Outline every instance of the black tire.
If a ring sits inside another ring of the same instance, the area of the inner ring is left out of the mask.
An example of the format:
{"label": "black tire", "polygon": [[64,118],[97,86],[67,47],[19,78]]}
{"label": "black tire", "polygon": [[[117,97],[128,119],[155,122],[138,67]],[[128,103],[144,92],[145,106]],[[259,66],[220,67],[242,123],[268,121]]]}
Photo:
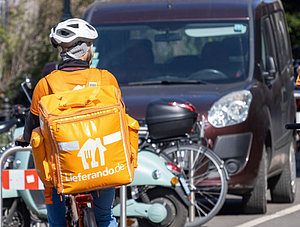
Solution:
{"label": "black tire", "polygon": [[9,223],[7,223],[7,218],[9,210],[13,202],[11,199],[7,200],[4,199],[3,203],[3,222],[2,226],[5,227],[30,227],[31,219],[30,213],[27,208],[23,201],[19,200],[17,203],[16,209],[12,217],[12,221]]}
{"label": "black tire", "polygon": [[281,174],[271,179],[271,185],[270,189],[271,193],[271,201],[275,203],[290,203],[294,202],[295,198],[296,190],[296,167],[295,146],[295,142],[293,138],[289,147],[288,155],[288,159],[285,165]]}
{"label": "black tire", "polygon": [[147,194],[149,198],[151,203],[159,203],[164,204],[167,210],[167,217],[160,223],[154,223],[149,220],[145,219],[138,219],[139,226],[148,227],[158,226],[163,227],[183,227],[186,222],[188,214],[188,212],[187,208],[183,203],[181,200],[173,190],[162,188],[155,188],[147,191]]}
{"label": "black tire", "polygon": [[243,205],[244,213],[249,214],[262,214],[266,213],[267,209],[267,167],[268,169],[267,157],[266,146],[264,145],[262,156],[260,163],[256,184],[253,190],[243,195]]}

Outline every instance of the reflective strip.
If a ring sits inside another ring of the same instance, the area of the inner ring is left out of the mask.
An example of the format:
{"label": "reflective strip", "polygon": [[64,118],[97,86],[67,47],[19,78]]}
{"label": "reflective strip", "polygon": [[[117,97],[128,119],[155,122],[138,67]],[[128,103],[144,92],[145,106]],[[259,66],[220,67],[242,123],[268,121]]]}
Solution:
{"label": "reflective strip", "polygon": [[44,129],[44,123],[41,119],[40,117],[40,127],[43,131]]}
{"label": "reflective strip", "polygon": [[121,137],[121,133],[119,130],[118,132],[108,135],[109,136],[104,136],[103,139],[104,145],[107,145],[121,140],[122,139]]}
{"label": "reflective strip", "polygon": [[296,112],[296,122],[300,122],[300,112]]}
{"label": "reflective strip", "polygon": [[79,147],[79,141],[73,141],[71,142],[59,142],[58,144],[61,151],[72,151],[81,149]]}
{"label": "reflective strip", "polygon": [[14,172],[10,172],[9,177],[9,183],[10,189],[24,189],[25,187],[25,181],[24,174],[24,170],[15,170]]}

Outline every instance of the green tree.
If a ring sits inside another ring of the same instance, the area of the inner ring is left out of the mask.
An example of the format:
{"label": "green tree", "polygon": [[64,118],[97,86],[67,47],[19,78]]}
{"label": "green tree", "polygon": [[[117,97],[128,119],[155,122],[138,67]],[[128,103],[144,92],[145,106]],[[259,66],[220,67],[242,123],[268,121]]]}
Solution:
{"label": "green tree", "polygon": [[[16,96],[20,86],[20,82],[24,79],[25,75],[37,80],[41,77],[42,69],[46,63],[60,60],[57,51],[51,45],[49,41],[50,28],[61,20],[63,11],[63,0],[25,0],[9,0],[11,6],[1,15],[8,15],[5,19],[5,24],[0,23],[0,98],[5,96],[11,99]],[[87,6],[95,1],[93,0],[71,0],[71,11],[74,17],[81,17]]]}
{"label": "green tree", "polygon": [[300,5],[298,1],[292,0],[284,0],[282,1],[286,14],[287,22],[292,45],[293,47],[300,46],[300,38],[299,40],[300,34]]}

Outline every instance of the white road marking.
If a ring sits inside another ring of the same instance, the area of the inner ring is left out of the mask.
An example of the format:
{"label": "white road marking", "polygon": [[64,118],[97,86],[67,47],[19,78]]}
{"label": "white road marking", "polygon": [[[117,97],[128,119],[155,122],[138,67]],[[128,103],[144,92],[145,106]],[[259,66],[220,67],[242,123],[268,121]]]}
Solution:
{"label": "white road marking", "polygon": [[255,226],[262,223],[266,222],[273,219],[278,218],[283,216],[288,215],[297,211],[300,210],[300,204],[293,206],[277,212],[273,214],[267,215],[263,217],[252,220],[248,222],[244,223],[240,225],[234,226],[237,227],[250,227]]}

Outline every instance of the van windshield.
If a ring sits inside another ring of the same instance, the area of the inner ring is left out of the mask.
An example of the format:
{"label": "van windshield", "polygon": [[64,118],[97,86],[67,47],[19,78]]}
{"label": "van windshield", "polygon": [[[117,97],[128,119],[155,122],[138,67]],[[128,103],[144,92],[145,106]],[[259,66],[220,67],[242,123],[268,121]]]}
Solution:
{"label": "van windshield", "polygon": [[155,83],[232,83],[244,80],[248,77],[249,55],[248,24],[243,21],[237,21],[235,22],[192,23],[180,22],[169,22],[137,24],[122,24],[110,26],[96,26],[99,33],[100,37],[94,44],[94,58],[91,66],[108,70],[115,75],[120,85],[139,85]]}

